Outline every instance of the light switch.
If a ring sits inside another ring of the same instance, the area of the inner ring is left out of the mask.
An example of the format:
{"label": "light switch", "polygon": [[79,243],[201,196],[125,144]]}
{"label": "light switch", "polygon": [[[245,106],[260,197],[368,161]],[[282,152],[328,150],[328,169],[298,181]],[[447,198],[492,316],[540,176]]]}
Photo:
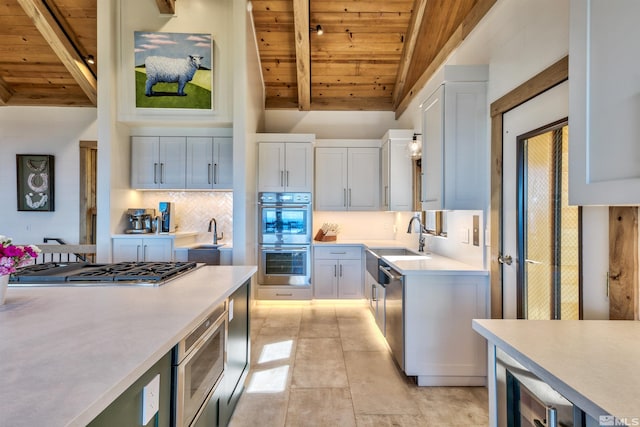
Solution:
{"label": "light switch", "polygon": [[142,425],[147,425],[153,418],[159,409],[159,399],[160,375],[158,374],[143,388],[142,399],[143,399],[142,406]]}

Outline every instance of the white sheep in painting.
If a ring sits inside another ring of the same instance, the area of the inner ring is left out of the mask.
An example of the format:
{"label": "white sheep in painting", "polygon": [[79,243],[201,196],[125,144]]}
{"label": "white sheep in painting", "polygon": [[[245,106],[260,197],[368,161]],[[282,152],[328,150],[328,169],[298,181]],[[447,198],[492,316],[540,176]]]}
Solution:
{"label": "white sheep in painting", "polygon": [[184,88],[187,82],[191,81],[196,71],[201,66],[202,56],[194,55],[190,55],[186,58],[173,58],[157,56],[150,56],[145,59],[146,77],[145,95],[150,96],[154,95],[152,88],[157,82],[178,83],[177,96],[187,96],[184,92]]}

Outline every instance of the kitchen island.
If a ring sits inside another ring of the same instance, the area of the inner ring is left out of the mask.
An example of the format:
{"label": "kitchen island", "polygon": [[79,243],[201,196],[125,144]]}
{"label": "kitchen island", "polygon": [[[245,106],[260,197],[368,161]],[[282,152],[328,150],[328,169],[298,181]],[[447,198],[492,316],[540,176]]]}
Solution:
{"label": "kitchen island", "polygon": [[256,274],[256,266],[203,266],[184,276],[157,287],[118,287],[106,286],[30,288],[11,288],[7,291],[6,304],[0,307],[0,358],[3,370],[0,380],[0,424],[11,426],[83,426],[90,422],[142,375],[165,355],[218,305]]}
{"label": "kitchen island", "polygon": [[489,368],[489,409],[491,426],[506,425],[504,419],[498,419],[498,401],[496,371],[496,357],[497,349],[504,352],[583,411],[596,423],[600,416],[613,415],[624,424],[605,424],[610,425],[637,425],[640,421],[640,381],[640,347],[637,343],[640,338],[640,323],[632,321],[568,320],[499,320],[479,319],[473,321],[473,329],[488,340]]}

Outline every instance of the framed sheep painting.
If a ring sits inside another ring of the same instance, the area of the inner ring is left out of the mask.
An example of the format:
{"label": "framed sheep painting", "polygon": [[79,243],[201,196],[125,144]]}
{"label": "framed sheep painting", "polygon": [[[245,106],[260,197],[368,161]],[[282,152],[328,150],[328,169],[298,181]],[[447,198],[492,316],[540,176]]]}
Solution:
{"label": "framed sheep painting", "polygon": [[153,32],[135,31],[134,36],[136,108],[212,109],[213,83],[212,38],[210,34]]}

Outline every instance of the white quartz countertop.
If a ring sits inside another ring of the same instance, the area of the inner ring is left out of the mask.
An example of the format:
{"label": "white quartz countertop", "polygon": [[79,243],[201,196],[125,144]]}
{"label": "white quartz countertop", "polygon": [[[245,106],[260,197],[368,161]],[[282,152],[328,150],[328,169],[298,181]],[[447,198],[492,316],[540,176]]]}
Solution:
{"label": "white quartz countertop", "polygon": [[172,233],[129,233],[113,234],[112,237],[123,238],[177,238],[197,236],[198,232],[174,232]]}
{"label": "white quartz countertop", "polygon": [[[424,256],[408,257],[383,256],[382,258],[400,273],[404,275],[443,275],[447,274],[466,275],[489,275],[488,271],[480,267],[461,262],[449,257],[430,252],[424,252]],[[331,246],[335,245],[352,246],[362,246],[373,249],[388,248],[405,248],[417,252],[417,248],[406,247],[407,245],[394,240],[340,240],[332,242],[323,242],[313,241],[314,246]]]}
{"label": "white quartz countertop", "polygon": [[473,320],[473,329],[517,361],[573,403],[597,420],[600,415],[612,415],[619,419],[623,418],[640,420],[640,322],[634,321],[578,320],[483,320]]}
{"label": "white quartz countertop", "polygon": [[184,276],[158,287],[60,287],[8,288],[5,305],[0,306],[0,358],[2,369],[0,376],[0,425],[13,427],[42,425],[51,426],[84,426],[94,418],[165,354],[216,306],[256,272],[256,266],[204,266]]}

